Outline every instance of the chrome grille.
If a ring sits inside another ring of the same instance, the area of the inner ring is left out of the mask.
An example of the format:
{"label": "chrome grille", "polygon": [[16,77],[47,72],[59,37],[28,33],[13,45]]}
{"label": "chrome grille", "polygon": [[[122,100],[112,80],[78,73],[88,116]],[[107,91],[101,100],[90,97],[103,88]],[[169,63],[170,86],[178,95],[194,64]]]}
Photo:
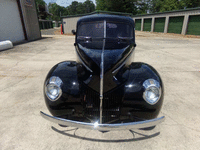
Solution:
{"label": "chrome grille", "polygon": [[[102,112],[103,119],[103,123],[111,121],[119,117],[120,115],[120,107],[122,103],[123,95],[123,93],[120,87],[119,89],[115,90],[112,91],[104,94],[103,97],[103,114]],[[99,115],[100,109],[100,104],[99,93],[95,91],[90,88],[86,88],[85,95],[85,100],[86,108],[85,115],[86,115],[92,119],[97,119],[101,116]]]}

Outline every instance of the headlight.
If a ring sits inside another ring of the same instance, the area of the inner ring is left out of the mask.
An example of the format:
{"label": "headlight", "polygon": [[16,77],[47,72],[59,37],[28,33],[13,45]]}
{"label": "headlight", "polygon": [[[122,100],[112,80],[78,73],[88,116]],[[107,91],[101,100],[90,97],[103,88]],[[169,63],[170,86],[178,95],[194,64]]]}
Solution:
{"label": "headlight", "polygon": [[157,103],[161,96],[161,88],[159,82],[153,79],[147,79],[149,80],[145,80],[143,84],[143,85],[145,89],[144,94],[143,92],[143,97],[145,101],[151,105],[153,105]]}
{"label": "headlight", "polygon": [[55,100],[59,99],[62,94],[61,85],[63,84],[62,80],[58,77],[53,76],[53,78],[52,76],[46,84],[45,87],[45,93],[48,98],[52,101],[57,101]]}

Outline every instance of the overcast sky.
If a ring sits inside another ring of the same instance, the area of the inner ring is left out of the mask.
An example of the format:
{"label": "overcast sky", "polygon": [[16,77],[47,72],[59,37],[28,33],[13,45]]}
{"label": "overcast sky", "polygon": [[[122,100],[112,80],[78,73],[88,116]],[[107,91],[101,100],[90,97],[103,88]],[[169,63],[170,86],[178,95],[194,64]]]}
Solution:
{"label": "overcast sky", "polygon": [[[68,6],[73,2],[71,1],[75,1],[75,0],[43,0],[47,3],[47,6],[49,2],[56,3],[61,6],[67,7]],[[79,2],[83,2],[87,0],[76,0],[77,1]],[[92,0],[94,4],[95,4],[95,0]]]}

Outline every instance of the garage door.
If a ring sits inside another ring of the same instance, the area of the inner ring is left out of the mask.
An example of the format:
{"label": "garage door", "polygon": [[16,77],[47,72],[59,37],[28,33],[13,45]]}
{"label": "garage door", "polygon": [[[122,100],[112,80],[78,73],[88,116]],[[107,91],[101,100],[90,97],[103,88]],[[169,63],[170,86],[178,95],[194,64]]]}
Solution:
{"label": "garage door", "polygon": [[144,19],[144,24],[143,31],[151,31],[151,25],[152,19],[151,18],[149,19]]}
{"label": "garage door", "polygon": [[188,27],[187,34],[194,35],[200,35],[200,15],[196,15],[194,16],[190,16],[189,18],[189,22]]}
{"label": "garage door", "polygon": [[165,22],[165,18],[155,18],[155,21],[154,32],[164,32]]}
{"label": "garage door", "polygon": [[23,30],[20,16],[18,8],[18,5],[16,0],[0,0],[0,41],[9,40],[13,42],[17,42],[21,41],[25,39]]}
{"label": "garage door", "polygon": [[169,22],[168,33],[176,33],[181,34],[182,30],[183,23],[184,17],[182,16],[178,17],[171,17],[169,18]]}
{"label": "garage door", "polygon": [[137,30],[141,31],[141,19],[135,19],[135,30]]}

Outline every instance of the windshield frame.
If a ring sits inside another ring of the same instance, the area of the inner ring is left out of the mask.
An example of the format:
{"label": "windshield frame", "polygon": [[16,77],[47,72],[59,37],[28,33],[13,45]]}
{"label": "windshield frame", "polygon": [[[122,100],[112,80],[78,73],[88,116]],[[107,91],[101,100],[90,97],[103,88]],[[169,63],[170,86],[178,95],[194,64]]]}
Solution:
{"label": "windshield frame", "polygon": [[[108,39],[116,39],[120,38],[133,39],[134,37],[134,28],[131,24],[126,22],[127,23],[116,21],[106,21],[106,33],[106,37],[105,38]],[[129,32],[131,32],[130,35],[131,36],[119,36],[113,37],[107,36],[108,35],[107,32],[108,28],[107,30],[107,24],[110,24],[108,23],[113,24],[118,24],[116,25],[121,24],[128,25],[130,30]],[[104,29],[104,25],[102,28],[102,36],[97,37],[93,36],[92,38],[92,36],[88,36],[87,34],[87,36],[81,35],[79,37],[79,33],[81,29],[80,29],[82,25],[89,24],[101,23],[103,24],[103,21],[94,21],[90,22],[83,22],[80,24],[79,25],[77,28],[77,30],[76,39],[80,38],[84,38],[84,37],[88,38],[97,39],[104,39],[104,34],[103,34],[104,32],[103,27]]]}

